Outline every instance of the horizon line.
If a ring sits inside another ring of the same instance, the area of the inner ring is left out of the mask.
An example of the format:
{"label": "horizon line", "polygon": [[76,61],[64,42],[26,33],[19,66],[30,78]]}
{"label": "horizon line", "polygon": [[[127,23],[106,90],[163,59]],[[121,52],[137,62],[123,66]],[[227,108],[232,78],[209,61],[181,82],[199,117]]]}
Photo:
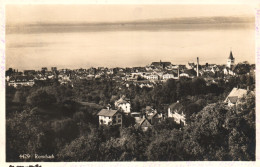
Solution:
{"label": "horizon line", "polygon": [[[8,22],[6,18],[6,27],[19,26],[23,25],[24,26],[40,26],[38,25],[47,26],[76,26],[80,25],[85,26],[91,25],[95,26],[104,25],[108,25],[129,24],[149,24],[156,23],[177,24],[206,24],[227,23],[254,23],[255,19],[255,16],[249,15],[234,15],[230,16],[195,16],[189,17],[163,18],[143,19],[131,20],[111,21],[100,21],[102,22],[96,21],[91,22],[83,21],[75,21],[77,22],[70,21],[66,22],[64,21],[56,22],[52,21],[34,22],[23,22],[25,23],[19,22]],[[234,19],[236,20],[231,20]]]}

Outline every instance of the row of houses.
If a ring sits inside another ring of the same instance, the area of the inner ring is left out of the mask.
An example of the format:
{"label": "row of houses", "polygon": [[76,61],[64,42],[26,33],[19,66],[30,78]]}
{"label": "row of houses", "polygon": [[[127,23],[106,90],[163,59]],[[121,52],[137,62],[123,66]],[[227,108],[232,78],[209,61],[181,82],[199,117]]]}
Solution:
{"label": "row of houses", "polygon": [[[123,114],[126,114],[130,115],[135,118],[135,123],[136,121],[135,127],[140,128],[145,131],[151,127],[155,124],[160,122],[165,119],[169,119],[182,126],[186,126],[186,120],[185,107],[178,101],[168,106],[167,114],[165,115],[161,113],[159,113],[154,109],[148,105],[145,109],[145,114],[142,114],[138,112],[131,112],[131,107],[130,102],[131,101],[123,99],[126,97],[122,97],[114,103],[117,109],[113,110],[109,108],[106,109],[102,109],[97,115],[99,116],[99,124],[102,125],[122,125],[123,123]],[[233,88],[232,90],[226,98],[224,102],[226,103],[227,107],[236,107],[237,105],[241,103],[242,98],[243,98],[250,95],[251,94],[255,94],[253,93],[255,92],[244,89],[237,88]]]}
{"label": "row of houses", "polygon": [[153,125],[167,118],[172,118],[172,120],[179,124],[185,125],[185,117],[183,113],[180,113],[181,109],[180,107],[179,109],[180,103],[178,102],[175,104],[170,105],[168,109],[168,114],[166,115],[157,112],[157,110],[150,106],[145,107],[145,114],[141,114],[140,112],[131,112],[131,106],[130,99],[129,99],[124,96],[123,96],[114,103],[116,109],[112,109],[111,106],[110,106],[105,109],[103,109],[97,114],[99,118],[99,124],[102,125],[122,125],[123,123],[123,119],[122,121],[123,114],[126,115],[130,115],[134,118],[136,123],[134,127],[139,127],[143,129],[144,130],[146,130]]}
{"label": "row of houses", "polygon": [[[135,126],[136,128],[140,128],[144,130],[145,131],[150,127],[151,127],[155,124],[159,123],[167,118],[173,119],[171,120],[177,123],[177,124],[186,125],[185,118],[185,116],[181,108],[177,108],[176,106],[169,106],[168,111],[168,115],[163,115],[162,113],[158,113],[157,110],[152,109],[151,111],[147,110],[145,114],[142,114],[138,112],[133,112],[127,113],[130,115],[134,118],[136,123]],[[106,108],[108,109],[103,109],[97,114],[99,118],[99,124],[102,125],[120,125],[120,127],[123,123],[123,114],[127,114],[125,112],[121,112],[120,110],[116,109]],[[175,105],[177,104],[172,104]]]}
{"label": "row of houses", "polygon": [[[151,64],[144,67],[120,68],[107,68],[101,67],[97,68],[81,69],[72,70],[66,69],[57,69],[57,67],[52,67],[50,72],[47,67],[43,67],[40,71],[30,70],[26,70],[22,73],[17,71],[10,68],[6,71],[6,78],[8,85],[16,87],[17,86],[31,86],[35,83],[31,80],[33,76],[35,81],[36,80],[58,79],[61,84],[66,84],[71,83],[72,80],[77,79],[83,79],[88,80],[112,78],[113,80],[122,81],[129,81],[136,82],[142,80],[147,80],[153,82],[161,81],[165,81],[169,79],[178,79],[181,77],[185,77],[192,78],[198,76],[202,76],[205,78],[216,77],[216,74],[220,75],[224,75],[233,76],[237,75],[235,71],[239,71],[240,70],[235,70],[237,66],[235,64],[234,57],[231,51],[226,65],[221,65],[211,64],[199,65],[198,58],[197,59],[197,64],[188,62],[186,65],[174,65],[169,62],[152,62]],[[254,72],[256,66],[247,64],[245,64],[250,66],[249,70]],[[142,88],[145,85],[141,85]]]}

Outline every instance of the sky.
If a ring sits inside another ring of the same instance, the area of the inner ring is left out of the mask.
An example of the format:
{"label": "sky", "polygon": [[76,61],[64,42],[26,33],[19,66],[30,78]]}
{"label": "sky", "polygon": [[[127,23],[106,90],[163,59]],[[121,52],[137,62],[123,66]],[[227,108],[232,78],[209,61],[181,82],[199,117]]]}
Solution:
{"label": "sky", "polygon": [[130,21],[152,19],[179,18],[180,17],[190,17],[231,16],[250,16],[254,15],[254,11],[252,7],[244,5],[7,5],[6,10],[6,16],[7,24],[26,23],[53,22],[107,22]]}
{"label": "sky", "polygon": [[196,57],[200,57],[200,63],[212,63],[225,64],[231,49],[237,62],[246,61],[254,63],[255,40],[254,39],[254,11],[252,7],[244,5],[6,5],[6,70],[10,67],[22,70],[27,69],[39,69],[44,66],[50,67],[55,65],[59,68],[87,68],[92,66],[123,67],[144,66],[154,61],[170,61],[174,64],[185,64],[188,62],[196,61]]}

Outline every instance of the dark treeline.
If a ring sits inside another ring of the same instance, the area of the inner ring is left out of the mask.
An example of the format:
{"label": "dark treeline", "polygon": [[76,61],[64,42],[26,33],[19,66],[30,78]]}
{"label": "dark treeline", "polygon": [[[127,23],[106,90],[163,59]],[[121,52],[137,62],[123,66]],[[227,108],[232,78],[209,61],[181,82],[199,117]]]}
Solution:
{"label": "dark treeline", "polygon": [[[252,95],[244,99],[245,103],[241,104],[236,110],[227,109],[223,102],[229,92],[236,86],[243,88],[250,86],[250,90],[254,90],[254,79],[246,74],[239,77],[231,77],[227,83],[220,79],[216,84],[207,85],[206,81],[202,78],[171,80],[156,85],[152,88],[141,88],[132,84],[128,87],[113,80],[75,80],[72,85],[60,85],[56,80],[50,84],[39,83],[31,87],[24,87],[17,89],[7,86],[6,93],[6,161],[37,161],[34,159],[22,159],[18,157],[22,154],[30,154],[49,155],[53,154],[56,158],[47,161],[145,161],[157,161],[206,160],[255,160],[255,99]],[[140,129],[134,127],[130,117],[125,115],[123,127],[111,126],[99,126],[97,113],[109,104],[113,104],[122,94],[131,99],[131,112],[144,112],[145,106],[152,106],[164,115],[167,111],[167,105],[179,101],[184,105],[187,118],[187,125],[182,128],[177,124],[166,119],[144,132]]]}

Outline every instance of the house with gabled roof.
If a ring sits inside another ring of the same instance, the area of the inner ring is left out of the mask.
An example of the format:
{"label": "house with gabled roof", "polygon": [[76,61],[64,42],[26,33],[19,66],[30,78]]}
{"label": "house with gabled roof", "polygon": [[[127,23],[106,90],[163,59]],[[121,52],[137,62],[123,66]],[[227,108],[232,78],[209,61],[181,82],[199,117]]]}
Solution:
{"label": "house with gabled roof", "polygon": [[153,126],[152,125],[146,117],[144,116],[140,121],[140,122],[135,125],[136,127],[140,128],[144,131],[145,131],[149,130],[147,129]]}
{"label": "house with gabled roof", "polygon": [[188,69],[194,69],[195,67],[195,63],[191,63],[187,62],[186,67]]}
{"label": "house with gabled roof", "polygon": [[117,110],[113,110],[109,108],[107,109],[103,109],[97,114],[99,117],[99,124],[102,125],[122,125],[122,114]]}
{"label": "house with gabled roof", "polygon": [[31,86],[31,87],[35,84],[34,79],[34,77],[32,76],[14,76],[10,78],[8,82],[8,86],[12,86],[16,88],[16,87],[23,86]]}
{"label": "house with gabled roof", "polygon": [[180,104],[178,100],[176,103],[171,104],[168,108],[168,118],[172,118],[177,124],[181,124],[185,125],[186,123],[186,118],[184,112],[184,107],[181,103]]}
{"label": "house with gabled roof", "polygon": [[164,118],[162,113],[158,113],[155,109],[155,112],[147,114],[146,113],[147,118],[150,122],[153,126],[154,125],[162,121],[163,119]]}
{"label": "house with gabled roof", "polygon": [[224,102],[228,104],[228,106],[233,107],[231,106],[236,106],[240,101],[241,99],[251,93],[253,92],[245,89],[235,88],[233,88],[232,90],[226,98]]}
{"label": "house with gabled roof", "polygon": [[128,99],[124,96],[122,96],[119,100],[115,101],[115,107],[119,109],[122,109],[123,112],[127,114],[129,114],[131,111],[131,107],[130,100]]}
{"label": "house with gabled roof", "polygon": [[224,74],[227,75],[234,75],[232,76],[236,75],[236,74],[233,69],[235,68],[233,67],[234,68],[225,67],[223,70]]}

